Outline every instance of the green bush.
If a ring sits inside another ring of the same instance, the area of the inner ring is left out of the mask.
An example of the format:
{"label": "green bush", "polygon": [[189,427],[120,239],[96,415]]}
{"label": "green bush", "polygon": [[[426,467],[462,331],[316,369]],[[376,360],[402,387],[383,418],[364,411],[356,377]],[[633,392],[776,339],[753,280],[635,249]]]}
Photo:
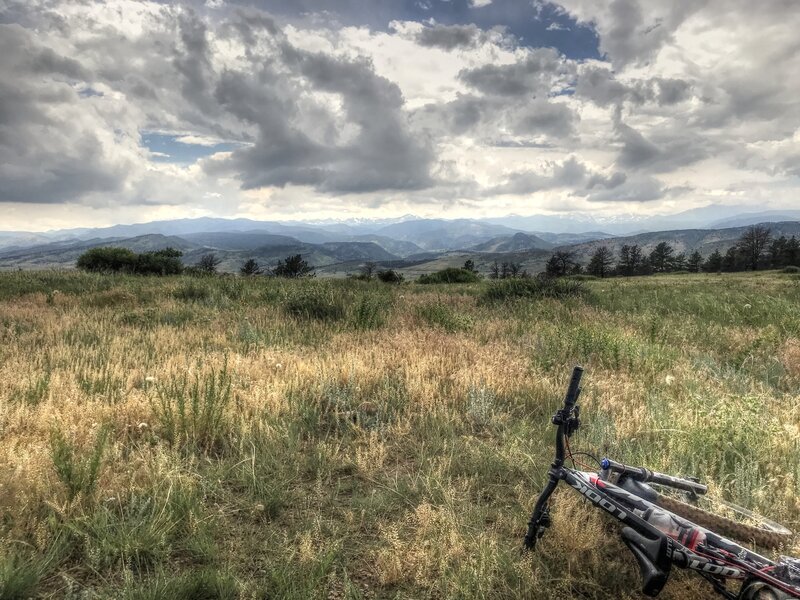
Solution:
{"label": "green bush", "polygon": [[388,283],[402,283],[405,279],[403,274],[396,271],[392,269],[382,270],[377,273],[377,277],[381,282]]}
{"label": "green bush", "polygon": [[78,258],[76,265],[78,269],[94,272],[133,272],[137,259],[137,254],[128,249],[115,247],[99,247],[89,249]]}
{"label": "green bush", "polygon": [[528,279],[507,279],[494,282],[487,288],[483,295],[483,300],[491,302],[511,300],[521,298],[529,299],[546,298],[553,298],[560,299],[573,297],[580,298],[588,295],[588,290],[581,281],[561,278],[530,278]]}
{"label": "green bush", "polygon": [[180,259],[182,252],[170,247],[161,250],[139,254],[125,248],[115,247],[98,247],[89,249],[78,258],[76,265],[79,269],[92,272],[111,273],[133,273],[145,275],[164,275],[179,274],[184,270]]}
{"label": "green bush", "polygon": [[417,283],[424,284],[432,284],[443,283],[447,284],[456,283],[475,283],[480,281],[480,276],[475,272],[460,268],[448,268],[434,273],[421,275],[417,280]]}
{"label": "green bush", "polygon": [[338,321],[344,319],[346,315],[345,305],[341,294],[326,286],[308,286],[300,289],[289,295],[284,304],[284,308],[290,315],[300,318],[324,321]]}
{"label": "green bush", "polygon": [[792,274],[796,274],[800,273],[800,267],[791,265],[787,266],[782,269],[782,273]]}

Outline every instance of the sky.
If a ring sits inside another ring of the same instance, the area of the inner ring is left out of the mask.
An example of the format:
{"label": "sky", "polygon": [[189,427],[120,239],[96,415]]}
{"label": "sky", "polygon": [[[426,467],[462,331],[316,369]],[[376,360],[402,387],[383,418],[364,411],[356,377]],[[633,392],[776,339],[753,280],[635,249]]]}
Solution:
{"label": "sky", "polygon": [[274,219],[385,218],[411,214],[428,217],[483,217],[513,214],[589,214],[595,216],[670,214],[714,203],[729,206],[733,215],[744,207],[800,209],[800,13],[794,0],[473,0],[189,0],[183,2],[44,0],[0,0],[0,230],[36,230],[204,216]]}

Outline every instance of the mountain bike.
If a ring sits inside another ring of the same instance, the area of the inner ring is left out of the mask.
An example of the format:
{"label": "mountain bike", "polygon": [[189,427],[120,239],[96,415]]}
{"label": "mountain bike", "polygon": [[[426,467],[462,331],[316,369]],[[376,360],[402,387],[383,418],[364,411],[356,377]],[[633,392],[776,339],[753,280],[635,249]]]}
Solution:
{"label": "mountain bike", "polygon": [[[551,419],[556,428],[555,458],[549,471],[549,479],[535,505],[524,541],[525,549],[532,551],[551,523],[549,500],[559,482],[563,481],[592,504],[623,524],[620,535],[639,565],[644,596],[656,597],[668,581],[672,566],[693,571],[708,580],[715,592],[729,600],[781,600],[800,597],[800,559],[783,556],[775,562],[729,539],[734,538],[770,548],[781,547],[791,539],[792,532],[780,525],[735,505],[727,505],[748,519],[749,524],[711,513],[690,503],[706,493],[708,487],[695,478],[677,477],[621,463],[606,457],[598,462],[589,453],[573,453],[569,447],[569,438],[580,428],[580,409],[578,403],[583,368],[575,366],[564,402]],[[579,471],[576,457],[580,454],[590,456],[599,466],[599,472]],[[688,503],[675,499],[667,493],[661,493],[649,484],[688,495]],[[731,580],[741,582],[737,591],[727,587]],[[567,459],[573,463],[573,469],[564,465]]]}

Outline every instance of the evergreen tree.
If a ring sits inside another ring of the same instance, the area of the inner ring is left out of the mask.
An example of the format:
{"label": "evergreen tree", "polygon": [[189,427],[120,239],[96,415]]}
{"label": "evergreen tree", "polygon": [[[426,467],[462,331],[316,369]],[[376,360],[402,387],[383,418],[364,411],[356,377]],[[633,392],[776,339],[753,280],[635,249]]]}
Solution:
{"label": "evergreen tree", "polygon": [[272,269],[273,276],[288,278],[314,277],[314,268],[298,254],[287,257],[280,263]]}
{"label": "evergreen tree", "polygon": [[723,257],[719,250],[716,250],[708,257],[703,266],[703,270],[710,273],[719,273],[722,269],[723,261]]}
{"label": "evergreen tree", "polygon": [[674,267],[674,248],[666,242],[660,242],[649,255],[649,262],[653,272],[658,273],[670,272]]}
{"label": "evergreen tree", "polygon": [[785,266],[791,265],[794,266],[800,265],[800,241],[796,236],[792,236],[787,242],[785,250]]}
{"label": "evergreen tree", "polygon": [[733,246],[728,249],[722,260],[722,271],[731,272],[741,270],[743,265],[742,257],[737,246]]}
{"label": "evergreen tree", "polygon": [[632,245],[623,245],[620,250],[620,255],[617,269],[620,275],[631,276],[642,273],[644,259],[642,250],[639,245],[634,244]]}
{"label": "evergreen tree", "polygon": [[703,265],[703,260],[701,254],[696,250],[688,257],[686,264],[686,269],[692,273],[696,273],[700,271]]}
{"label": "evergreen tree", "polygon": [[261,274],[263,271],[259,265],[257,261],[250,257],[240,268],[240,274],[244,276],[252,276]]}
{"label": "evergreen tree", "polygon": [[594,252],[587,266],[587,273],[597,277],[604,278],[611,275],[613,262],[613,256],[610,250],[604,246],[600,246]]}

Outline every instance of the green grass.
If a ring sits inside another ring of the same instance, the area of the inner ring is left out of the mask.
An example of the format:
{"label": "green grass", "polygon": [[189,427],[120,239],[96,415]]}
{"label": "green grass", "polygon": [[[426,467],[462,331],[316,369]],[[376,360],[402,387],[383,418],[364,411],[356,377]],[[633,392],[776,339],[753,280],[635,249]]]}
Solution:
{"label": "green grass", "polygon": [[[0,466],[0,572],[0,598],[596,598],[638,598],[638,569],[616,535],[617,527],[565,489],[554,496],[553,527],[532,557],[518,554],[531,506],[546,479],[553,452],[550,417],[562,399],[572,364],[586,367],[581,429],[572,446],[666,472],[702,476],[716,495],[744,505],[800,530],[800,281],[792,274],[673,275],[623,279],[544,281],[534,279],[418,286],[352,281],[110,276],[66,272],[0,273]],[[663,598],[707,598],[706,584],[677,574],[664,591]]]}

